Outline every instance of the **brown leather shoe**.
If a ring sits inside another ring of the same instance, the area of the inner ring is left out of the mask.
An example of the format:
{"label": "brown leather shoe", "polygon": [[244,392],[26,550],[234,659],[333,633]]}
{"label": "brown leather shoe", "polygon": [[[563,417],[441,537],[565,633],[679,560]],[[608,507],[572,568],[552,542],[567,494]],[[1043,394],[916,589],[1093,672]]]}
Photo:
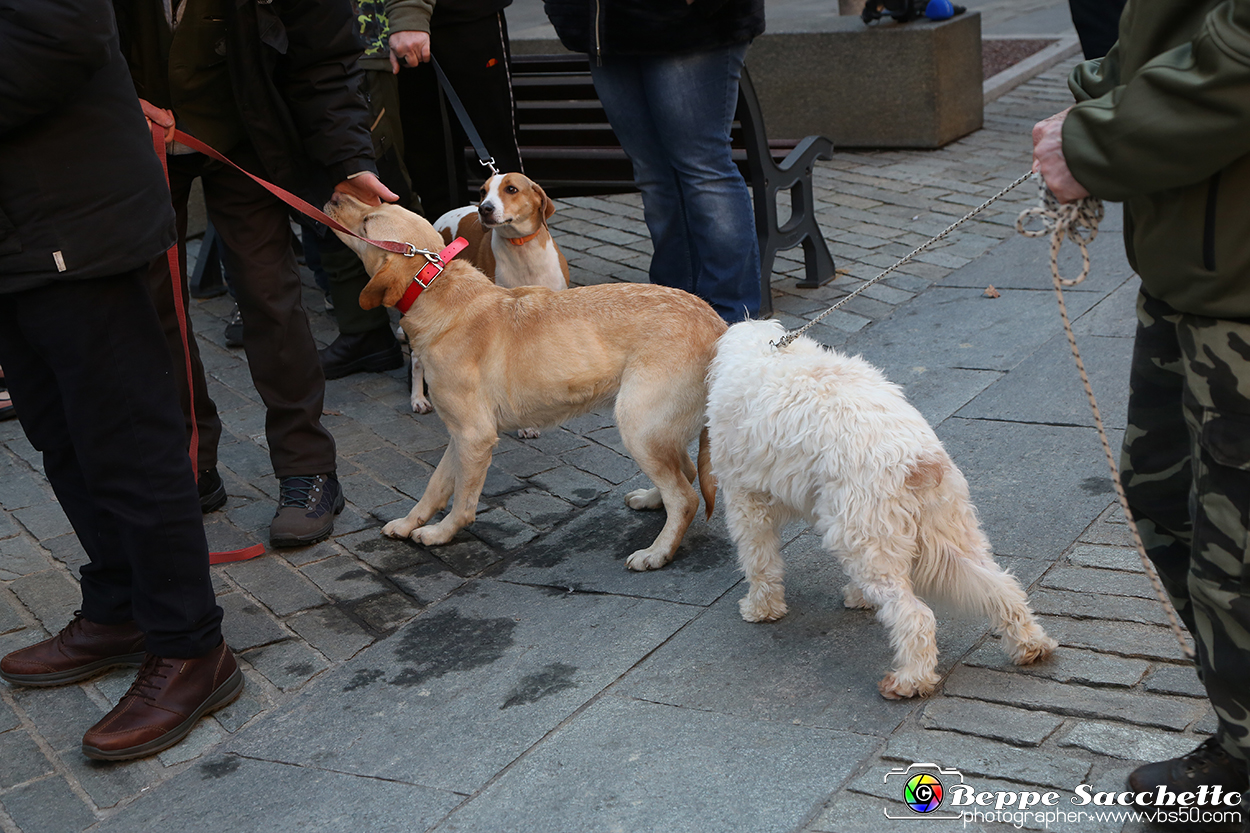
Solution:
{"label": "brown leather shoe", "polygon": [[149,654],[128,692],[108,714],[85,733],[82,744],[82,753],[93,759],[110,761],[125,760],[152,755],[175,745],[187,736],[201,717],[232,702],[244,688],[244,678],[231,651],[223,642],[203,657],[185,659],[160,657]]}
{"label": "brown leather shoe", "polygon": [[133,621],[116,625],[98,624],[85,619],[80,611],[76,611],[74,619],[56,636],[13,652],[0,659],[0,678],[16,685],[36,687],[50,687],[84,680],[115,666],[139,667],[144,659],[144,634]]}

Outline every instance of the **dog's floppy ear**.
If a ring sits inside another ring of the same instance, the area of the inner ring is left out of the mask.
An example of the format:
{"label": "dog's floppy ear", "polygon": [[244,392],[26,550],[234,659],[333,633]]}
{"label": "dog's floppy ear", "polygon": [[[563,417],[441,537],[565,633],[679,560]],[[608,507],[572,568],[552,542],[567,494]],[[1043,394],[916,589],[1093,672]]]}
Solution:
{"label": "dog's floppy ear", "polygon": [[360,293],[359,302],[362,309],[367,310],[380,306],[394,307],[403,296],[412,277],[408,272],[406,259],[401,257],[392,257],[373,275]]}
{"label": "dog's floppy ear", "polygon": [[548,197],[543,189],[537,183],[533,183],[533,189],[541,199],[542,209],[544,219],[549,219],[555,212],[555,206],[553,201]]}

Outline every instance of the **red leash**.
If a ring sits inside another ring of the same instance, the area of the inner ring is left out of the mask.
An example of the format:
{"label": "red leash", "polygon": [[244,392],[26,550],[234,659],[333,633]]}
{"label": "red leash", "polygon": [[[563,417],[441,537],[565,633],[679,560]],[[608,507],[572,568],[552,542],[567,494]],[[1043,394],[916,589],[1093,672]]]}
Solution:
{"label": "red leash", "polygon": [[[303,199],[245,170],[214,149],[180,130],[175,129],[174,136],[176,141],[232,168],[244,174],[283,202],[310,218],[322,223],[330,228],[388,251],[411,257],[423,251],[412,244],[404,242],[375,240],[358,235]],[[159,154],[164,158],[163,137]],[[153,134],[155,139],[158,127],[153,125]]]}
{"label": "red leash", "polygon": [[[412,243],[369,239],[357,234],[301,198],[245,170],[214,149],[182,131],[175,129],[173,135],[176,141],[230,167],[244,174],[280,200],[305,215],[333,229],[382,249],[408,257],[423,254],[428,263],[418,273],[405,296],[408,305],[440,273],[445,264],[468,244],[461,237],[437,254],[417,247]],[[194,393],[190,384],[191,364],[188,345],[189,335],[183,304],[182,280],[176,244],[167,252],[173,284],[175,305],[184,347],[192,421],[190,455],[195,469],[198,444],[198,428],[194,416]],[[265,553],[264,547],[258,544],[240,550],[210,553],[210,565],[249,559]],[[163,128],[153,123],[152,132],[154,148],[163,168],[168,184],[168,172]]]}
{"label": "red leash", "polygon": [[[177,241],[166,251],[172,282],[175,308],[182,340],[187,382],[191,423],[191,436],[189,444],[189,452],[198,485],[198,425],[195,414],[194,389],[192,382],[192,366],[189,349],[189,333],[184,304],[183,284],[178,255]],[[265,554],[265,547],[259,543],[242,549],[209,553],[209,564],[217,564],[246,560]],[[168,184],[169,179],[163,128],[153,123],[152,130],[154,148],[159,159]]]}

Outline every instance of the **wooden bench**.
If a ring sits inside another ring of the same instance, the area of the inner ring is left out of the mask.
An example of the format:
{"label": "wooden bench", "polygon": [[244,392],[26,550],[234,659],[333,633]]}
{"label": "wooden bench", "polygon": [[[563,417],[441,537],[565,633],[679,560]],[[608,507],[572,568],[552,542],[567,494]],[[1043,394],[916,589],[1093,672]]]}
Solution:
{"label": "wooden bench", "polygon": [[[513,55],[511,68],[521,154],[527,173],[554,198],[634,192],[632,165],[618,143],[595,92],[586,55]],[[816,222],[811,174],[815,159],[832,159],[832,141],[822,136],[810,136],[797,142],[768,142],[761,111],[749,73],[744,68],[732,138],[734,157],[752,191],[761,258],[761,315],[771,315],[770,281],[777,252],[802,245],[806,271],[800,286],[814,289],[834,277],[834,262]],[[781,191],[789,191],[791,209],[788,219],[780,224],[777,197]],[[477,183],[462,183],[468,202],[476,197]],[[472,148],[466,148],[467,159],[476,160]]]}

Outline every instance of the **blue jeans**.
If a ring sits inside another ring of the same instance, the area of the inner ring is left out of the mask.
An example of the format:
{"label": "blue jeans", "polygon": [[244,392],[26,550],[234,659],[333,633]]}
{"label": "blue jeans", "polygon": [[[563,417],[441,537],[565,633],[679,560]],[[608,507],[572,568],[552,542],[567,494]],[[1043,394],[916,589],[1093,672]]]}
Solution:
{"label": "blue jeans", "polygon": [[620,143],[632,161],[637,186],[642,193],[645,218],[655,250],[650,268],[650,282],[685,290],[703,298],[730,324],[759,314],[760,260],[751,195],[731,156],[730,131],[737,103],[739,81],[748,43],[676,56],[612,56],[591,67],[595,88]]}

